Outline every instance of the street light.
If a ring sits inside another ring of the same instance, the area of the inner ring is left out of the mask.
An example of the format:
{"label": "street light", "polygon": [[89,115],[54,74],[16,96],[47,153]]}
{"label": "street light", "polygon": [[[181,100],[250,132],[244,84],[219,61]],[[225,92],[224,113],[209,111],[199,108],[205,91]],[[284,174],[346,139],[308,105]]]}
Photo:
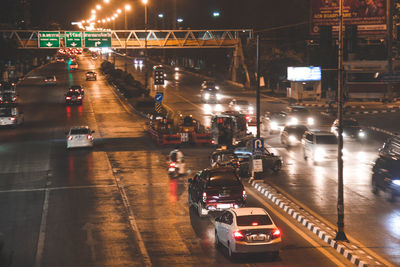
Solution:
{"label": "street light", "polygon": [[97,10],[101,10],[102,6],[101,8],[101,5],[97,4],[96,7]]}
{"label": "street light", "polygon": [[177,21],[179,23],[183,22],[183,19],[182,18],[178,18]]}
{"label": "street light", "polygon": [[216,11],[213,12],[213,17],[219,17],[220,16],[220,12]]}
{"label": "street light", "polygon": [[108,3],[106,4],[110,3],[110,0],[104,0],[104,3]]}

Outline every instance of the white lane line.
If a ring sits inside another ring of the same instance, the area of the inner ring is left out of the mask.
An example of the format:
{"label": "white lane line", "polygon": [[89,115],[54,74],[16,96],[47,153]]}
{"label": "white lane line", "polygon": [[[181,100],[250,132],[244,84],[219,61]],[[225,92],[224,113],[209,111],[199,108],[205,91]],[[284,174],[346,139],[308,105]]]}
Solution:
{"label": "white lane line", "polygon": [[47,214],[48,214],[49,198],[50,190],[46,190],[45,192],[45,196],[43,206],[41,221],[37,246],[37,248],[35,260],[35,267],[39,267],[42,266],[42,259],[44,248],[45,238],[46,234]]}

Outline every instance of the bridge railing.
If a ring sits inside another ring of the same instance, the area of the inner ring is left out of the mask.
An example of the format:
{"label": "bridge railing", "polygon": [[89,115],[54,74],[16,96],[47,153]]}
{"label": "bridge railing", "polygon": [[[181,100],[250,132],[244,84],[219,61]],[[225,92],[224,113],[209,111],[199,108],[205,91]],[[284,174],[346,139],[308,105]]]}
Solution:
{"label": "bridge railing", "polygon": [[[241,37],[252,38],[254,32],[250,29],[226,29],[222,30],[214,29],[212,30],[116,30],[108,31],[111,36],[111,48],[118,48],[134,49],[153,48],[236,48]],[[48,32],[55,31],[59,32],[60,47],[65,47],[66,43],[65,38],[67,30],[0,30],[0,35],[4,38],[15,40],[19,48],[24,49],[45,49],[50,47],[39,47],[39,32]],[[84,44],[84,39],[82,36],[82,47],[89,47]],[[56,45],[49,48],[58,48]],[[81,32],[83,37],[85,32]]]}

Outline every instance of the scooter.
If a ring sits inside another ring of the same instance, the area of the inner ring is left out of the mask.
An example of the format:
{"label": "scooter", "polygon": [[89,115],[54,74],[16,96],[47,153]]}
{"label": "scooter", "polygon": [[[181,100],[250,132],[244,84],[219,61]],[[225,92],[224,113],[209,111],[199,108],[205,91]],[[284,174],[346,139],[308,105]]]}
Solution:
{"label": "scooter", "polygon": [[171,161],[170,163],[169,161],[168,175],[171,177],[175,177],[179,176],[179,171],[178,164],[175,162]]}

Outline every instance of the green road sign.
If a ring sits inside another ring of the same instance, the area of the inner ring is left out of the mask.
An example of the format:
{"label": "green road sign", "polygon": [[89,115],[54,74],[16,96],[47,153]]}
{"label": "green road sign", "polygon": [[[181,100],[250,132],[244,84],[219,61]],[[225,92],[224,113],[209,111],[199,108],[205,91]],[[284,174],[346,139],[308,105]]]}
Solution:
{"label": "green road sign", "polygon": [[111,47],[111,32],[85,32],[84,35],[85,47],[95,47],[93,48],[100,47]]}
{"label": "green road sign", "polygon": [[82,47],[82,32],[70,31],[66,31],[65,34],[65,46],[68,48],[75,48]]}
{"label": "green road sign", "polygon": [[39,32],[38,35],[38,42],[39,48],[59,48],[60,46],[60,32],[56,31],[51,31],[53,32]]}

